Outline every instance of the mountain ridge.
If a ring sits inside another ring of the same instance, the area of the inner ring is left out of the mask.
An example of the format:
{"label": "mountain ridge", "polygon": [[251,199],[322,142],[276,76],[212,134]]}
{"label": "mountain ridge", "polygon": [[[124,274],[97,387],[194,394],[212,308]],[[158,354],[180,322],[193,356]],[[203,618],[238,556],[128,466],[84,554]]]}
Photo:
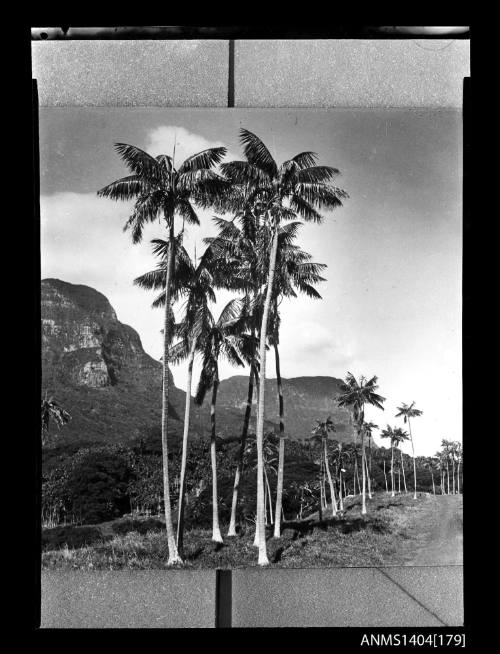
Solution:
{"label": "mountain ridge", "polygon": [[[71,442],[129,442],[147,438],[159,440],[161,431],[161,378],[162,364],[144,351],[139,333],[132,327],[120,322],[108,299],[101,293],[89,286],[69,283],[53,277],[41,280],[42,356],[42,391],[53,395],[72,414],[72,419],[59,434]],[[327,376],[302,376],[282,379],[285,405],[285,433],[292,439],[302,439],[309,436],[316,420],[331,415],[337,428],[336,439],[351,440],[352,432],[348,412],[335,404],[342,380]],[[217,407],[217,434],[223,438],[233,440],[240,437],[248,386],[248,376],[238,374],[222,380],[219,387]],[[181,438],[185,399],[185,392],[176,387],[170,371],[169,432],[174,443]],[[208,397],[200,408],[192,404],[191,436],[206,438],[210,431],[210,401]],[[265,404],[266,429],[276,429],[279,420],[275,378],[267,378]],[[255,429],[256,397],[254,392],[251,429]]]}

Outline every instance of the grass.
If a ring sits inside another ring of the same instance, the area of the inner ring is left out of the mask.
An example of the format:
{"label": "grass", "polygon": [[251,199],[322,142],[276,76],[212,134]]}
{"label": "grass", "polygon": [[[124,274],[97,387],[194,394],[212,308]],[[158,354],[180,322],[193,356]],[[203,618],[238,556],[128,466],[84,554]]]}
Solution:
{"label": "grass", "polygon": [[[422,527],[434,511],[437,502],[434,497],[420,494],[418,500],[413,500],[412,494],[391,497],[384,493],[374,494],[372,501],[367,499],[368,515],[362,516],[360,498],[348,499],[345,505],[345,513],[341,518],[326,517],[320,522],[315,515],[303,521],[290,521],[283,524],[282,538],[272,539],[272,527],[268,527],[268,553],[271,567],[287,568],[392,565],[406,562],[422,541]],[[46,569],[163,569],[167,567],[168,552],[164,527],[160,520],[137,520],[124,519],[92,527],[92,534],[86,533],[91,542],[61,541],[61,533],[54,541],[45,534],[42,567]],[[203,529],[193,529],[185,534],[185,553],[183,567],[187,569],[206,568],[244,568],[257,566],[257,552],[253,544],[253,529],[233,538],[225,537],[223,546],[211,541],[211,531]]]}

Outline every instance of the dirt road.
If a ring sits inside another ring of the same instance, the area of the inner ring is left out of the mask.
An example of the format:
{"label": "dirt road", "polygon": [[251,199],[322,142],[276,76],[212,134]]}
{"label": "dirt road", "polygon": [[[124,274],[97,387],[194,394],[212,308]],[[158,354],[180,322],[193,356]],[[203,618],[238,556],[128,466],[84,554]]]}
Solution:
{"label": "dirt road", "polygon": [[429,536],[417,551],[410,564],[425,566],[430,565],[434,566],[441,565],[463,565],[463,520],[462,516],[463,506],[463,499],[462,495],[436,496],[436,501],[432,513],[428,516],[429,520],[425,526],[429,532]]}

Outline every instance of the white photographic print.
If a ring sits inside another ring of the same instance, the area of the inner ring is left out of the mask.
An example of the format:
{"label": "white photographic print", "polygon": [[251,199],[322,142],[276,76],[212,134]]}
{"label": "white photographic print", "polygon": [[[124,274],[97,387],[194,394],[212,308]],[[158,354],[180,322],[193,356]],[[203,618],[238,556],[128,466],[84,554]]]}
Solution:
{"label": "white photographic print", "polygon": [[193,109],[67,106],[39,108],[41,243],[42,391],[42,570],[115,570],[321,568],[385,566],[449,566],[462,564],[462,499],[463,495],[461,310],[462,230],[462,112],[456,109]]}

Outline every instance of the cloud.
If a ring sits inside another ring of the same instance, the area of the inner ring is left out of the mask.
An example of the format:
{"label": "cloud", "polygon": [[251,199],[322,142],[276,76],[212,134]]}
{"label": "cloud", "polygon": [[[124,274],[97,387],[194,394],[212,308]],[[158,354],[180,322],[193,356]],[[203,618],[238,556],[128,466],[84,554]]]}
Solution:
{"label": "cloud", "polygon": [[319,375],[343,376],[345,372],[355,362],[356,354],[353,344],[335,334],[327,327],[318,322],[312,320],[300,321],[287,318],[285,308],[283,312],[283,319],[280,337],[280,350],[282,354],[284,375],[288,377],[314,374]]}
{"label": "cloud", "polygon": [[[199,152],[210,148],[219,147],[228,147],[223,141],[210,141],[203,136],[189,131],[185,128],[180,126],[169,126],[160,126],[154,129],[149,132],[146,150],[154,156],[161,154],[168,154],[172,156],[175,147],[175,162],[178,163]],[[237,159],[239,155],[233,154],[228,152],[226,159]]]}

